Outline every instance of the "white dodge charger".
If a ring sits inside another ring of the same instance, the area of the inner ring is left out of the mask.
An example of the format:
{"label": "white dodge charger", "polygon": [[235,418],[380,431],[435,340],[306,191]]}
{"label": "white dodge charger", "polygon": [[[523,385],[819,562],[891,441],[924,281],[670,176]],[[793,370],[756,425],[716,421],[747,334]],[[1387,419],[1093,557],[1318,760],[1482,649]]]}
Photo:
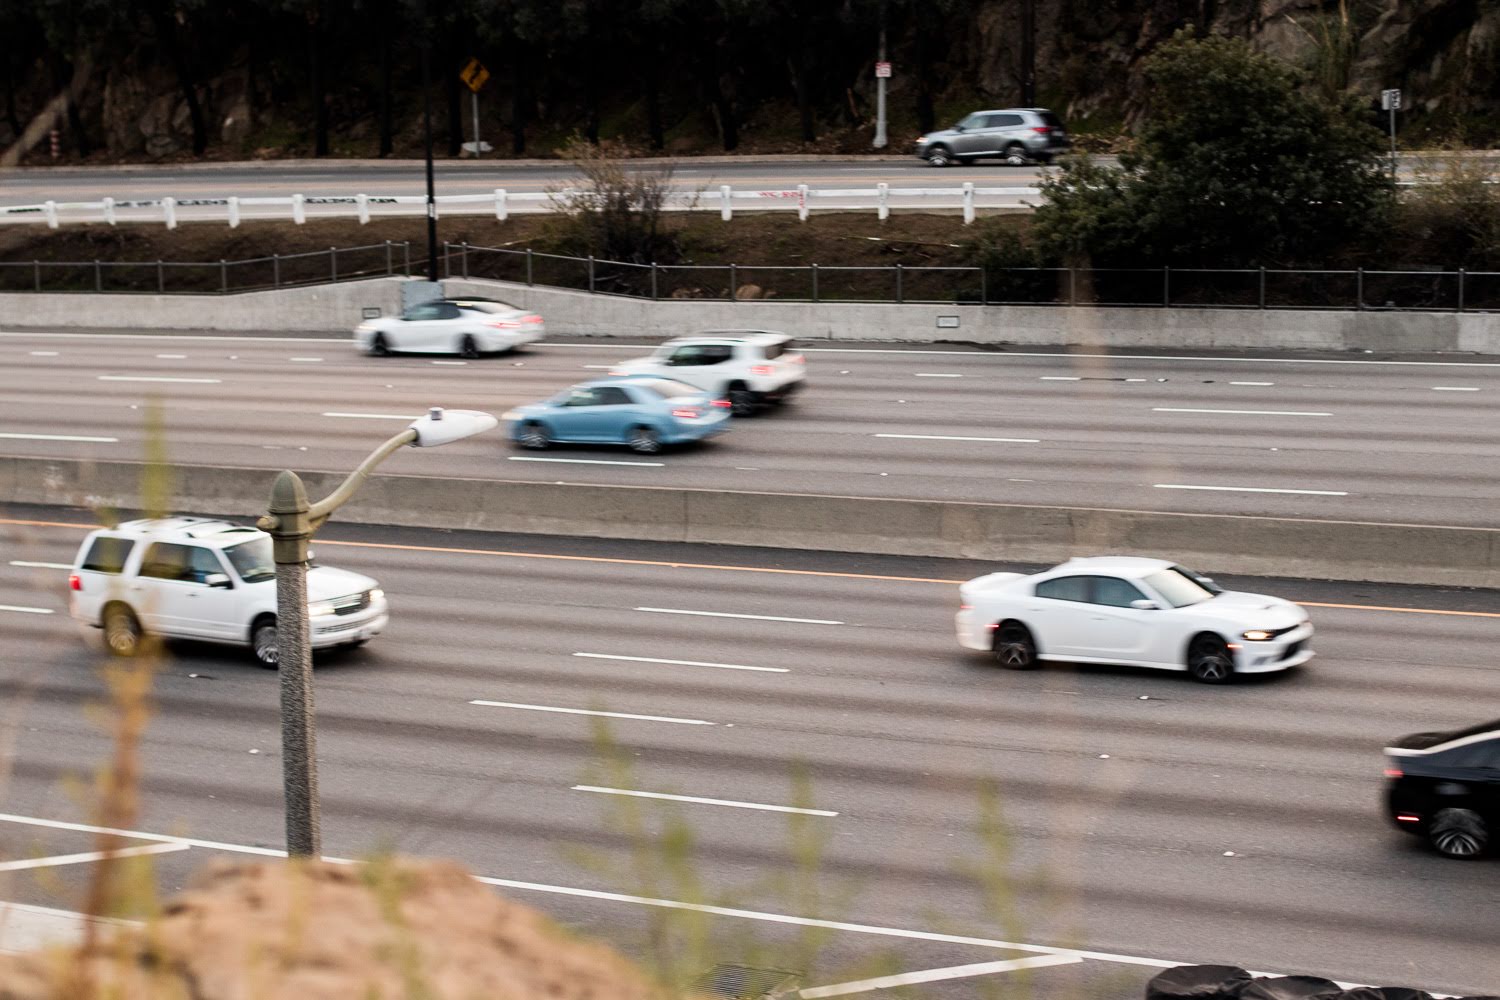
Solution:
{"label": "white dodge charger", "polygon": [[473,359],[490,352],[508,351],[541,339],[546,334],[542,316],[499,301],[479,298],[429,300],[409,308],[400,316],[384,317],[362,322],[355,330],[355,341],[359,348],[369,354],[382,356],[397,352],[450,353]]}
{"label": "white dodge charger", "polygon": [[1042,661],[1119,664],[1182,671],[1205,683],[1226,683],[1236,674],[1280,671],[1305,663],[1314,655],[1308,645],[1314,629],[1303,607],[1276,597],[1220,590],[1213,581],[1165,560],[1131,557],[1076,558],[1039,574],[994,573],[968,581],[960,587],[961,607],[956,620],[959,642],[967,648],[991,652],[1002,665],[1014,669],[1032,669]]}

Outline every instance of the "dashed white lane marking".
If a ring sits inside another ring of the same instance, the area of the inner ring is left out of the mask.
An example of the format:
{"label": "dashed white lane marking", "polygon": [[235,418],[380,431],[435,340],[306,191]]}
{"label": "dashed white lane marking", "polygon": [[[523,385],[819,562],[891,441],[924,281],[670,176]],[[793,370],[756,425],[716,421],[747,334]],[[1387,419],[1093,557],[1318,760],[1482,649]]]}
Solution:
{"label": "dashed white lane marking", "polygon": [[938,373],[916,372],[914,377],[947,378],[961,378],[964,376],[959,373]]}
{"label": "dashed white lane marking", "polygon": [[583,365],[582,368],[588,370],[609,370],[615,367],[611,365]]}
{"label": "dashed white lane marking", "polygon": [[53,609],[22,606],[16,606],[0,604],[0,611],[44,615],[50,615],[54,613]]}
{"label": "dashed white lane marking", "polygon": [[59,356],[59,352],[51,351],[30,351],[29,354],[36,357],[55,357]]}
{"label": "dashed white lane marking", "polygon": [[975,977],[1058,965],[1082,963],[1083,959],[1075,955],[1038,955],[1033,957],[917,971],[831,985],[801,989],[795,995],[803,1000],[816,1000],[917,984]]}
{"label": "dashed white lane marking", "polygon": [[0,872],[8,872],[95,862],[103,860],[169,853],[188,850],[190,845],[183,843],[156,843],[110,851],[97,851],[0,862]]}
{"label": "dashed white lane marking", "polygon": [[630,662],[650,663],[668,665],[714,668],[744,671],[779,673],[789,673],[789,668],[783,668],[734,664],[703,661],[690,661],[648,657],[582,652],[573,652],[574,657]]}
{"label": "dashed white lane marking", "polygon": [[1081,377],[1046,376],[1041,376],[1039,380],[1048,381],[1066,381],[1071,382],[1082,381]]}
{"label": "dashed white lane marking", "polygon": [[1264,488],[1232,486],[1189,485],[1183,484],[1153,484],[1154,488],[1184,490],[1239,492],[1278,494],[1290,494],[1328,496],[1348,496],[1348,492],[1336,491],[1272,488]]}
{"label": "dashed white lane marking", "polygon": [[633,610],[641,612],[677,614],[682,615],[754,620],[794,623],[833,625],[845,625],[843,621],[747,614],[649,607],[637,607]]}
{"label": "dashed white lane marking", "polygon": [[158,359],[177,360],[186,359],[188,356],[184,354],[159,353],[154,356]]}
{"label": "dashed white lane marking", "polygon": [[324,361],[324,358],[320,357],[291,357],[287,360],[294,362],[306,362],[311,363]]}
{"label": "dashed white lane marking", "polygon": [[663,467],[665,463],[657,462],[627,461],[623,460],[598,460],[538,457],[526,456],[508,456],[508,460],[512,461],[599,465],[616,466],[655,467]]}
{"label": "dashed white lane marking", "polygon": [[1017,443],[1040,443],[1039,439],[1031,439],[991,437],[933,435],[884,433],[875,433],[872,437],[890,439],[951,441],[964,442]]}
{"label": "dashed white lane marking", "polygon": [[717,723],[703,720],[589,710],[484,700],[471,700],[469,704],[479,706],[505,708],[530,711],[630,720],[706,726],[713,726]]}
{"label": "dashed white lane marking", "polygon": [[436,365],[459,366],[463,366],[469,363],[464,361],[436,360],[431,362],[431,364]]}
{"label": "dashed white lane marking", "polygon": [[73,567],[69,564],[46,562],[15,560],[10,560],[9,565],[21,568],[39,568],[46,569],[69,570]]}
{"label": "dashed white lane marking", "polygon": [[1433,386],[1432,391],[1439,391],[1475,392],[1479,391],[1479,387],[1457,386]]}
{"label": "dashed white lane marking", "polygon": [[574,785],[573,790],[604,794],[662,800],[695,804],[703,804],[782,813],[828,817],[835,817],[839,815],[837,811],[785,806],[712,798],[622,789],[588,785]]}
{"label": "dashed white lane marking", "polygon": [[1236,386],[1259,386],[1263,387],[1274,386],[1275,382],[1255,381],[1232,381],[1228,384]]}
{"label": "dashed white lane marking", "polygon": [[409,421],[419,419],[416,415],[404,415],[333,411],[321,413],[321,416],[333,418],[369,419],[398,420]]}
{"label": "dashed white lane marking", "polygon": [[1268,415],[1314,417],[1325,417],[1332,416],[1332,412],[1320,411],[1276,411],[1232,409],[1158,407],[1152,407],[1153,412],[1242,415]]}
{"label": "dashed white lane marking", "polygon": [[126,376],[102,375],[96,378],[101,381],[122,382],[177,383],[208,384],[220,384],[222,380],[213,378],[178,377],[158,376]]}
{"label": "dashed white lane marking", "polygon": [[12,432],[0,432],[0,438],[12,440],[30,440],[76,442],[99,443],[117,443],[118,439],[114,437],[39,434]]}

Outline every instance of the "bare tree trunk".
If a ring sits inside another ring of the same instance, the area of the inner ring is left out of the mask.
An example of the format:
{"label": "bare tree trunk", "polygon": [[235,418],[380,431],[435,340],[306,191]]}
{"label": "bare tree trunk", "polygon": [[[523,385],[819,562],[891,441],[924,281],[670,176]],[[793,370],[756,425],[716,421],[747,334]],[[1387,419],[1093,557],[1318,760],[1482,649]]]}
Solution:
{"label": "bare tree trunk", "polygon": [[197,93],[196,81],[183,46],[178,36],[176,25],[171,12],[161,0],[151,0],[146,6],[146,12],[153,25],[159,42],[165,50],[172,65],[182,94],[188,109],[192,136],[192,149],[195,156],[202,156],[206,151],[208,139],[204,115]]}

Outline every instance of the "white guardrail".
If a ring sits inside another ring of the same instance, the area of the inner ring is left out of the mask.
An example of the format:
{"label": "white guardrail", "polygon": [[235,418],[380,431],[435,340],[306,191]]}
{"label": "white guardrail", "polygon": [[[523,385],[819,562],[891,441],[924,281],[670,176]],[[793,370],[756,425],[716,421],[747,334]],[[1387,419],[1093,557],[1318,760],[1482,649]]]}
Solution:
{"label": "white guardrail", "polygon": [[[0,222],[43,223],[54,229],[65,223],[160,222],[170,229],[182,221],[223,221],[235,228],[244,220],[288,219],[302,225],[309,217],[328,218],[355,215],[364,224],[376,216],[426,215],[426,197],[369,195],[333,196],[295,194],[279,197],[172,198],[70,202],[50,200],[30,205],[0,206]],[[715,190],[672,193],[663,208],[672,211],[718,210],[724,220],[732,219],[735,206],[754,211],[794,210],[805,221],[815,200],[821,209],[875,210],[881,219],[887,218],[891,208],[960,209],[966,224],[973,221],[978,208],[1034,208],[1025,198],[1039,198],[1039,187],[977,187],[970,181],[959,186],[946,188],[890,188],[885,182],[869,189],[814,189],[805,184],[786,190],[738,190],[723,184]],[[435,212],[453,215],[489,215],[503,221],[511,214],[556,212],[559,200],[583,192],[515,193],[498,188],[489,193],[436,196]]]}

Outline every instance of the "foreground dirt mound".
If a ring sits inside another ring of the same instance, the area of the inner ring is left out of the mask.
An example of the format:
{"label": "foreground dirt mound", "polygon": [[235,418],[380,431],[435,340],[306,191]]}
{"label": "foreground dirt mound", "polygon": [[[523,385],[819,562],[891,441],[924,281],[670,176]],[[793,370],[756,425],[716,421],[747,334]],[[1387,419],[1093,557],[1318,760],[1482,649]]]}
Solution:
{"label": "foreground dirt mound", "polygon": [[453,863],[400,860],[363,866],[274,862],[223,864],[208,869],[149,926],[109,932],[86,951],[68,949],[0,959],[0,1000],[293,1000],[666,1000],[666,996],[629,962],[606,946],[573,938],[537,912],[497,896]]}

